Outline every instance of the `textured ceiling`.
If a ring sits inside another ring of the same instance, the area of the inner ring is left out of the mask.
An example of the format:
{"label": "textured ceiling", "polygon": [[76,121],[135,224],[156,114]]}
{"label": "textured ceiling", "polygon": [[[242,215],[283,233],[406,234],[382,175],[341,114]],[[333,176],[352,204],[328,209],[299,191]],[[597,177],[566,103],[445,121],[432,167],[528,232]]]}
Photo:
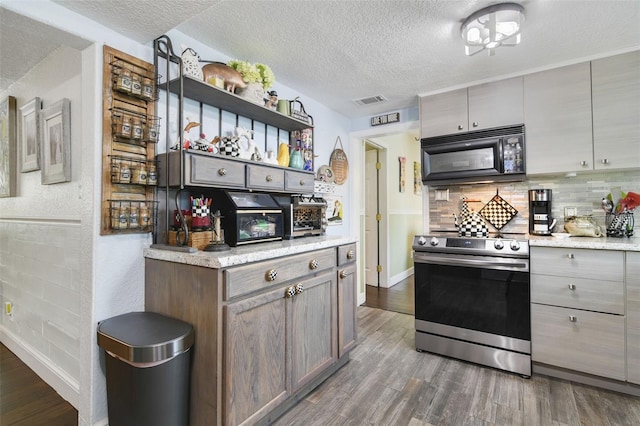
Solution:
{"label": "textured ceiling", "polygon": [[[516,47],[498,49],[492,58],[483,53],[471,57],[465,56],[459,29],[461,20],[492,1],[292,1],[103,0],[99,1],[53,0],[57,4],[74,11],[141,43],[148,44],[157,37],[174,28],[229,56],[270,65],[277,79],[300,91],[301,97],[310,96],[348,117],[365,116],[416,105],[416,95],[522,73],[558,64],[574,62],[621,50],[640,49],[640,0],[595,1],[565,0],[520,1],[527,11],[521,44]],[[17,36],[5,30],[7,11],[0,9],[2,16],[0,47],[2,90],[6,79],[14,78],[5,62],[10,50],[29,41],[29,22],[23,22]],[[352,100],[382,94],[388,102],[360,107]],[[29,48],[34,57],[50,51],[53,38]],[[35,6],[41,0],[30,0]],[[1,0],[6,4],[16,0]]]}

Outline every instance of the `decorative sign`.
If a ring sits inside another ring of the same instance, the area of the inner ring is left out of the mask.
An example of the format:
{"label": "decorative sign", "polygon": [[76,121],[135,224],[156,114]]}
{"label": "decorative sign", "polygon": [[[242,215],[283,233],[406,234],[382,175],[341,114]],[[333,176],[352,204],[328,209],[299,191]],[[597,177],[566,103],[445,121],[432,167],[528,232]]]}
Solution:
{"label": "decorative sign", "polygon": [[375,116],[371,118],[371,126],[375,126],[395,123],[400,122],[400,116],[399,112],[395,112],[393,113],[377,116]]}

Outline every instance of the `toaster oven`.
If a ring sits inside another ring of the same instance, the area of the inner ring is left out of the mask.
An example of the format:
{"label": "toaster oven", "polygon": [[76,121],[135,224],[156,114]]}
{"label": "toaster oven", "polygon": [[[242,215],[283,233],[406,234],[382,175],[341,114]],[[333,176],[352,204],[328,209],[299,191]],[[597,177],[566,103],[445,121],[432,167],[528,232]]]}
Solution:
{"label": "toaster oven", "polygon": [[326,209],[327,205],[326,200],[320,196],[310,195],[301,195],[298,194],[289,196],[280,196],[276,197],[278,204],[283,208],[284,216],[284,238],[291,239],[298,237],[308,236],[323,235],[326,231],[327,222],[326,215]]}

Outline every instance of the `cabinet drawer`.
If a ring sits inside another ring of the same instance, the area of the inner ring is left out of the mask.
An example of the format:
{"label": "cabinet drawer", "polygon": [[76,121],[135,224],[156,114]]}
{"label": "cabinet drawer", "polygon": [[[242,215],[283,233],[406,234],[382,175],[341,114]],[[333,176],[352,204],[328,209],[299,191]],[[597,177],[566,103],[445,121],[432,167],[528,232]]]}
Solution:
{"label": "cabinet drawer", "polygon": [[246,182],[247,188],[258,189],[276,190],[281,191],[284,189],[284,170],[257,165],[249,164],[246,167]]}
{"label": "cabinet drawer", "polygon": [[313,174],[302,172],[297,172],[289,170],[285,170],[285,183],[284,187],[285,191],[304,193],[314,193],[314,178]]}
{"label": "cabinet drawer", "polygon": [[[531,314],[532,334],[532,357],[533,361],[618,380],[625,380],[625,336],[624,332],[625,322],[624,316],[599,313],[544,305],[532,304]],[[576,320],[571,322],[571,315]]]}
{"label": "cabinet drawer", "polygon": [[610,281],[531,274],[531,302],[601,312],[624,315],[624,286],[622,281]]}
{"label": "cabinet drawer", "polygon": [[352,263],[356,261],[356,242],[351,244],[345,245],[338,247],[338,266],[341,266],[345,264]]}
{"label": "cabinet drawer", "polygon": [[226,160],[226,159],[186,154],[185,163],[187,182],[188,185],[200,185],[209,186],[214,185],[228,187],[244,188],[245,180],[245,163]]}
{"label": "cabinet drawer", "polygon": [[560,248],[538,247],[531,247],[530,260],[531,273],[536,274],[575,277],[588,277],[594,280],[623,281],[624,277],[624,253],[619,251]]}
{"label": "cabinet drawer", "polygon": [[283,257],[228,269],[224,273],[225,280],[224,293],[225,300],[276,285],[280,285],[291,280],[303,278],[311,274],[331,268],[336,267],[336,252],[334,248],[330,248],[291,256]]}

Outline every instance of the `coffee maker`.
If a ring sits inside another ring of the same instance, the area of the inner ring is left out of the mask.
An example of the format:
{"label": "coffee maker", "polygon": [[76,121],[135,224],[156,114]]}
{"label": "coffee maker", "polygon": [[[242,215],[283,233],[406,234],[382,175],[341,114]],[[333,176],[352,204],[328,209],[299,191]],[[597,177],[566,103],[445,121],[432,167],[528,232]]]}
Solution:
{"label": "coffee maker", "polygon": [[557,221],[551,217],[551,211],[552,189],[534,189],[529,191],[529,213],[530,217],[529,224],[529,233],[535,235],[551,235],[551,232]]}

